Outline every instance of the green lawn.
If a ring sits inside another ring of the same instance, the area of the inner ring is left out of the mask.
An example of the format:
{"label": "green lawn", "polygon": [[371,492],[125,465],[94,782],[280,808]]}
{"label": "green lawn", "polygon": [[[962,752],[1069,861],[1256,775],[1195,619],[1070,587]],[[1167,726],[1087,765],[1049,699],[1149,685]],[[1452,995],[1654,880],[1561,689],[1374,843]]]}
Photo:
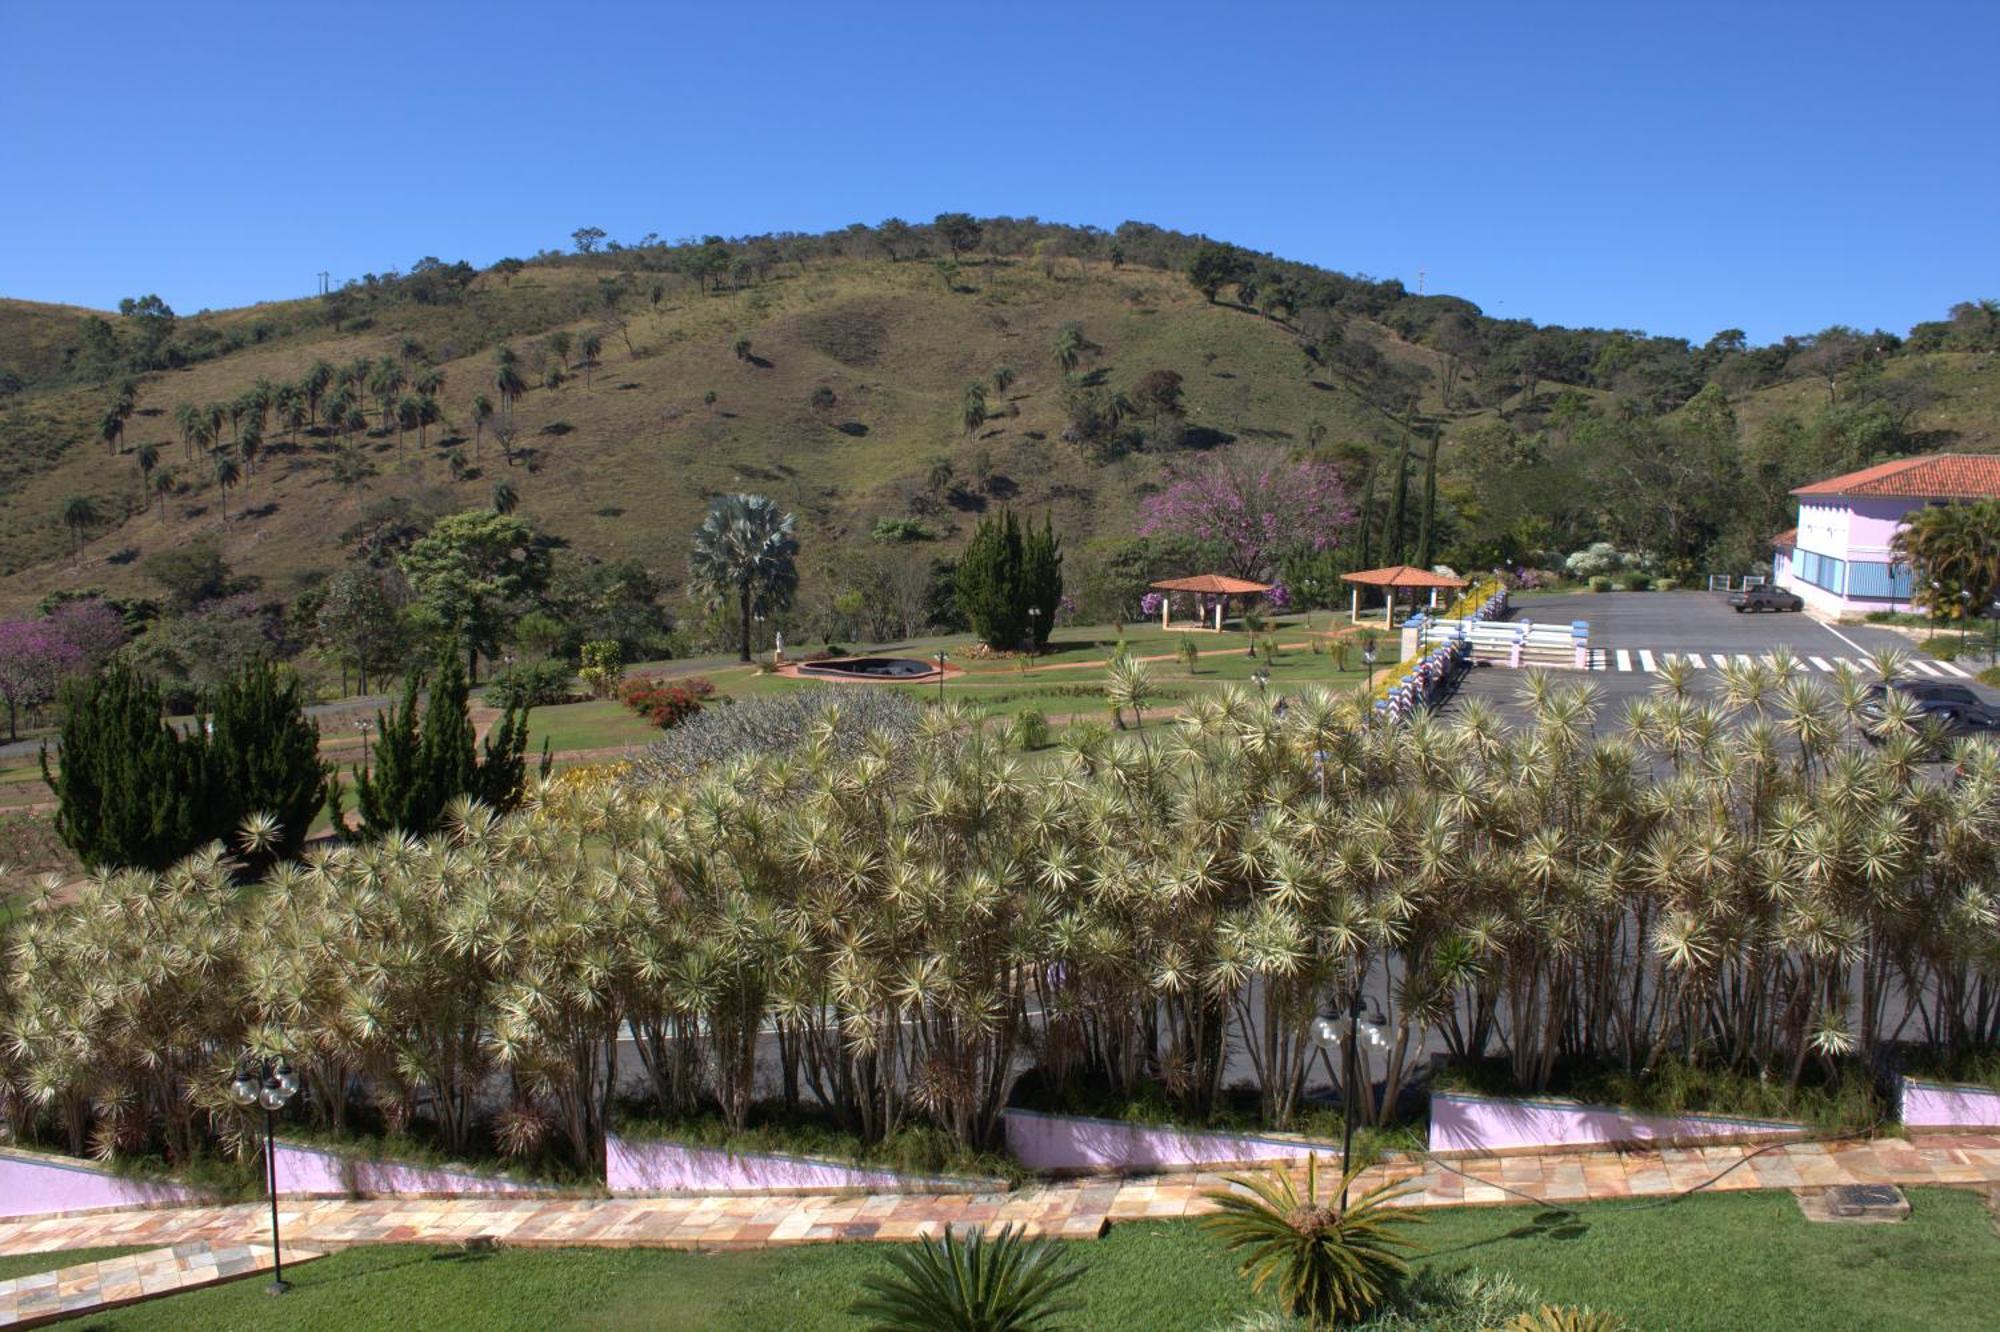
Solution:
{"label": "green lawn", "polygon": [[577,703],[535,708],[530,711],[527,750],[531,756],[539,756],[545,739],[553,753],[610,748],[624,745],[641,746],[659,738],[659,730],[615,700],[596,700]]}
{"label": "green lawn", "polygon": [[0,1255],[0,1280],[7,1280],[144,1251],[142,1247],[126,1246],[12,1255]]}
{"label": "green lawn", "polygon": [[[1812,1225],[1785,1192],[1705,1196],[1670,1205],[1597,1205],[1564,1214],[1517,1208],[1437,1211],[1420,1231],[1432,1265],[1510,1274],[1546,1300],[1614,1310],[1648,1332],[1676,1329],[1934,1329],[1987,1325],[2000,1295],[2000,1240],[1980,1198],[1968,1191],[1914,1190],[1914,1217],[1894,1226]],[[90,1324],[105,1328],[314,1329],[475,1328],[482,1332],[553,1327],[779,1330],[859,1328],[844,1312],[864,1275],[884,1267],[879,1246],[848,1245],[712,1254],[619,1250],[519,1250],[480,1255],[416,1247],[383,1247],[342,1252],[298,1269],[293,1293],[274,1303],[257,1279],[114,1312]],[[1259,1305],[1215,1243],[1189,1222],[1120,1225],[1103,1241],[1078,1246],[1091,1267],[1079,1290],[1087,1306],[1072,1326],[1091,1330],[1216,1329]]]}

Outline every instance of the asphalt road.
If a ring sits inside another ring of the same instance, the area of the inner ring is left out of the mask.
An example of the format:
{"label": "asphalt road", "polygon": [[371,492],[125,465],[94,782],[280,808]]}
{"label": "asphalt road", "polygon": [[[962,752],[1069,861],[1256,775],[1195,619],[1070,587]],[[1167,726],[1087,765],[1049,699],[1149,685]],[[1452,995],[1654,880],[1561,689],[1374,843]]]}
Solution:
{"label": "asphalt road", "polygon": [[[1694,592],[1574,594],[1521,597],[1509,620],[1564,624],[1581,619],[1589,622],[1594,668],[1575,677],[1593,685],[1603,697],[1602,719],[1615,719],[1626,700],[1650,693],[1660,661],[1668,655],[1684,655],[1701,666],[1694,688],[1713,687],[1716,658],[1734,656],[1760,657],[1784,646],[1813,674],[1828,676],[1841,661],[1861,668],[1869,651],[1894,647],[1912,655],[1913,675],[1964,684],[1989,703],[2000,705],[2000,693],[1970,679],[1973,669],[1929,660],[1906,635],[1874,626],[1830,626],[1801,613],[1737,613],[1726,604],[1723,593]],[[1522,673],[1502,667],[1482,666],[1470,672],[1443,707],[1447,713],[1462,699],[1483,698],[1501,707],[1503,714],[1514,715]]]}

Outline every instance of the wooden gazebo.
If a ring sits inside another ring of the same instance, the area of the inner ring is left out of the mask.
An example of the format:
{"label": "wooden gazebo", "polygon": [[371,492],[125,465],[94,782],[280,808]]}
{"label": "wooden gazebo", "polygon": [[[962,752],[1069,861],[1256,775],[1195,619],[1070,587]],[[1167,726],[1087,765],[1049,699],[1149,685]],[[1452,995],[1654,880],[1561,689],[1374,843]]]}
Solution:
{"label": "wooden gazebo", "polygon": [[1341,578],[1352,587],[1351,623],[1359,623],[1361,588],[1366,587],[1382,588],[1385,594],[1385,625],[1392,625],[1398,589],[1430,590],[1430,604],[1435,607],[1439,589],[1460,589],[1466,585],[1466,580],[1436,573],[1409,565],[1397,565],[1382,568],[1345,574]]}
{"label": "wooden gazebo", "polygon": [[1224,609],[1229,598],[1261,595],[1271,590],[1271,585],[1218,574],[1203,574],[1190,577],[1158,581],[1151,584],[1151,588],[1164,594],[1161,605],[1162,629],[1172,629],[1171,611],[1174,593],[1215,597],[1213,626],[1201,619],[1197,600],[1197,622],[1181,626],[1221,632],[1224,619]]}

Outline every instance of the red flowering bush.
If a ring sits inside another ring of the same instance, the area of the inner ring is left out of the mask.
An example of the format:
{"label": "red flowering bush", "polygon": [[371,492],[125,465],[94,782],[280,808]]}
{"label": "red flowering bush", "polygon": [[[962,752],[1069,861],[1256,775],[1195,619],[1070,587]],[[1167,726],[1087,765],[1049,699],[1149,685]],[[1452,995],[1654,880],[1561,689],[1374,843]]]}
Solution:
{"label": "red flowering bush", "polygon": [[634,676],[625,680],[620,689],[620,700],[631,710],[662,729],[675,727],[699,712],[705,700],[714,694],[713,683],[702,677],[689,677],[675,682],[647,676]]}

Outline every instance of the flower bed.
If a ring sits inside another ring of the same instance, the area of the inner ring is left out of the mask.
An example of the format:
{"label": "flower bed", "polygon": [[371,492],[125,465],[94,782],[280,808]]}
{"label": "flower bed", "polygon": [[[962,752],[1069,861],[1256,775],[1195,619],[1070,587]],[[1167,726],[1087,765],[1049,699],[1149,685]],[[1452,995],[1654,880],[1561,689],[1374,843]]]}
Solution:
{"label": "flower bed", "polygon": [[555,1185],[526,1181],[461,1165],[440,1165],[375,1157],[362,1152],[278,1141],[275,1154],[278,1194],[299,1197],[451,1197],[469,1195],[504,1196],[536,1196],[557,1192]]}
{"label": "flower bed", "polygon": [[1906,1128],[1943,1129],[1977,1129],[2000,1128],[2000,1091],[1988,1085],[1944,1082],[1904,1075],[1900,1081],[1901,1119]]}
{"label": "flower bed", "polygon": [[1432,1094],[1429,1151],[1440,1156],[1553,1151],[1637,1145],[1670,1146],[1781,1139],[1806,1134],[1806,1125],[1792,1122],[1698,1114],[1647,1114],[1620,1107],[1588,1104],[1559,1098],[1505,1098],[1439,1090]]}
{"label": "flower bed", "polygon": [[699,1146],[671,1140],[629,1139],[606,1135],[606,1183],[613,1194],[916,1193],[991,1191],[1006,1187],[1006,1181],[950,1175],[923,1175],[817,1157]]}
{"label": "flower bed", "polygon": [[195,1192],[177,1183],[133,1178],[82,1160],[0,1147],[0,1218],[47,1216],[201,1201]]}
{"label": "flower bed", "polygon": [[1187,1129],[1087,1116],[1057,1114],[1011,1107],[1003,1113],[1008,1152],[1029,1169],[1054,1173],[1145,1172],[1190,1168],[1229,1167],[1304,1161],[1310,1152],[1338,1159],[1340,1145],[1285,1135]]}

